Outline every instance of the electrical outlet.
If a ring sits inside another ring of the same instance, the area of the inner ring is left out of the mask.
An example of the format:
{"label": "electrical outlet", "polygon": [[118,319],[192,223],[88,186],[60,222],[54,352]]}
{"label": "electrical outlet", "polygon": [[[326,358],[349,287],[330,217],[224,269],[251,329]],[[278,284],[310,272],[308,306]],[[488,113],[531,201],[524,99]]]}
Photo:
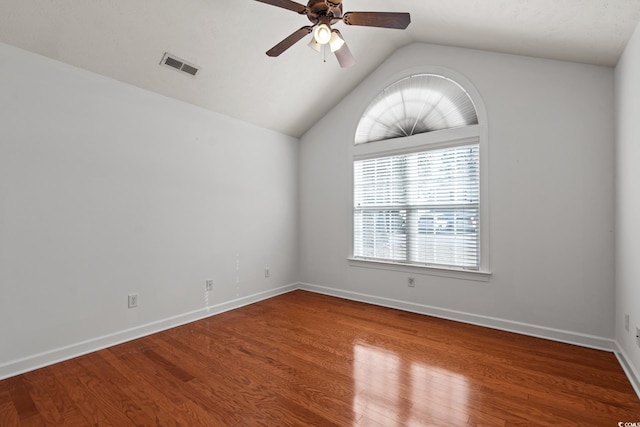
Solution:
{"label": "electrical outlet", "polygon": [[213,290],[213,280],[206,280],[205,288],[208,292]]}
{"label": "electrical outlet", "polygon": [[413,287],[411,288],[415,287],[415,281],[414,277],[408,277],[408,287]]}
{"label": "electrical outlet", "polygon": [[265,278],[269,278],[270,276],[270,267],[265,267],[264,272],[264,276]]}
{"label": "electrical outlet", "polygon": [[625,331],[629,332],[630,328],[629,314],[624,314],[624,325]]}
{"label": "electrical outlet", "polygon": [[137,293],[135,294],[129,294],[128,297],[128,308],[134,308],[138,306],[138,295]]}

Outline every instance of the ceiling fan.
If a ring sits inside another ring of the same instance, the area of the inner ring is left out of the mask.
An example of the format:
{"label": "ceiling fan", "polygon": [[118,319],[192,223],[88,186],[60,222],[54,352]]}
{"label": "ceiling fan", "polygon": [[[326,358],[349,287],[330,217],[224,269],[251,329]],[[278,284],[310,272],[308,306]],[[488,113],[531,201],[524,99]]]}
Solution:
{"label": "ceiling fan", "polygon": [[329,44],[330,49],[335,55],[341,67],[349,67],[355,64],[355,60],[345,42],[339,30],[330,27],[341,21],[347,25],[366,26],[399,29],[406,29],[410,22],[410,13],[380,12],[347,12],[343,14],[342,0],[309,0],[306,6],[290,0],[255,0],[260,2],[290,10],[306,16],[313,25],[305,26],[297,30],[265,53],[269,56],[277,57],[307,35],[313,32],[313,37],[308,46],[320,51],[322,45]]}

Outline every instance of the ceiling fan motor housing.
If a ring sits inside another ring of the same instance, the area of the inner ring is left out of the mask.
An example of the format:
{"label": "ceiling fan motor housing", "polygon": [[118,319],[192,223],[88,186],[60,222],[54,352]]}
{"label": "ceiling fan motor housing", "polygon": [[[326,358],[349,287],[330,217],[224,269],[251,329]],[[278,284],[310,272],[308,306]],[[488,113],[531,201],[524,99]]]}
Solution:
{"label": "ceiling fan motor housing", "polygon": [[308,19],[314,24],[321,23],[335,23],[334,20],[341,20],[343,12],[341,1],[335,0],[309,0],[307,7],[308,10],[307,15]]}

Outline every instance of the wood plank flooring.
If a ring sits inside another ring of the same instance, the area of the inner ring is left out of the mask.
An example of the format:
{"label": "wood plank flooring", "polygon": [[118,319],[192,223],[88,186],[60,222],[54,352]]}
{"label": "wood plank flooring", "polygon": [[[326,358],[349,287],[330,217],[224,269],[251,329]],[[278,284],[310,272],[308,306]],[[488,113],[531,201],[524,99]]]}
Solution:
{"label": "wood plank flooring", "polygon": [[640,403],[613,354],[329,297],[300,290],[272,299],[2,381],[0,381],[0,427],[9,426],[457,426],[618,426],[619,422],[640,422]]}

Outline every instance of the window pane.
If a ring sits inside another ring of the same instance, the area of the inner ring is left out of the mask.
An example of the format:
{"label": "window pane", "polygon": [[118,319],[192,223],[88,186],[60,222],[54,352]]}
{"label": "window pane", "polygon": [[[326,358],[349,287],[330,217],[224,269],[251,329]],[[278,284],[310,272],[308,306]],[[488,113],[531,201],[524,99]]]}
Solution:
{"label": "window pane", "polygon": [[479,262],[478,241],[479,232],[478,207],[468,208],[419,209],[411,212],[410,217],[410,229],[413,234],[409,240],[411,245],[409,261],[420,263],[429,263],[441,265],[473,268],[477,267]]}
{"label": "window pane", "polygon": [[376,258],[388,260],[402,260],[406,259],[407,252],[406,241],[406,211],[394,210],[371,210],[357,212],[354,219],[356,226],[360,231],[357,235],[355,240],[358,256],[370,258]]}

